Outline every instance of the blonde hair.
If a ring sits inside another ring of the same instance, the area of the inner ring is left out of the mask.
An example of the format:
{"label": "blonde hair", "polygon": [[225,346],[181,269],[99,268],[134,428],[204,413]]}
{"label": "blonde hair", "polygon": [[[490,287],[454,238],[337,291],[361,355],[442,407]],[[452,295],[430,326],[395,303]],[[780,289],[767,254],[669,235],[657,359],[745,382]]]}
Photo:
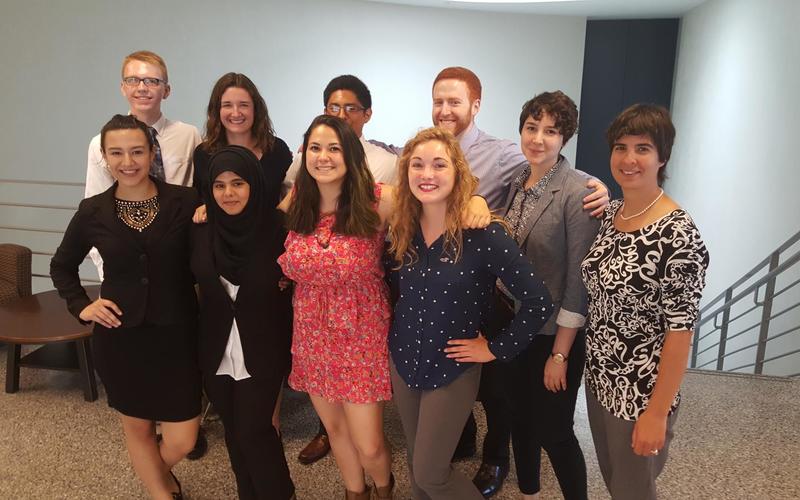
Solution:
{"label": "blonde hair", "polygon": [[445,219],[444,243],[443,250],[455,262],[460,258],[462,251],[462,216],[479,182],[472,173],[458,142],[451,132],[440,128],[429,128],[421,131],[406,143],[398,165],[398,183],[395,193],[395,205],[389,229],[391,245],[389,250],[397,264],[396,268],[415,263],[418,257],[411,242],[416,232],[421,212],[421,204],[411,192],[408,177],[408,172],[411,156],[419,145],[432,141],[441,142],[446,148],[455,172],[454,186],[448,197]]}
{"label": "blonde hair", "polygon": [[165,83],[169,81],[167,69],[165,62],[161,57],[153,52],[144,50],[140,51],[137,51],[130,54],[125,57],[122,64],[121,73],[122,78],[125,78],[125,68],[130,61],[139,61],[159,67],[163,75]]}

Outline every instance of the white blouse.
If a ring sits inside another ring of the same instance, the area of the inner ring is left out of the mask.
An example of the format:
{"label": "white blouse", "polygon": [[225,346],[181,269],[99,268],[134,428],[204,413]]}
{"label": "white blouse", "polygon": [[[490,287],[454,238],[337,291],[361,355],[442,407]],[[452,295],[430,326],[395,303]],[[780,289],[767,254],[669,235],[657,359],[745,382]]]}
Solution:
{"label": "white blouse", "polygon": [[[215,375],[228,375],[237,381],[246,379],[251,377],[246,368],[242,348],[238,327],[235,317],[234,317],[224,354],[217,371]],[[218,277],[222,285],[232,300],[236,300],[239,288],[239,285],[235,285],[226,280],[223,276]]]}

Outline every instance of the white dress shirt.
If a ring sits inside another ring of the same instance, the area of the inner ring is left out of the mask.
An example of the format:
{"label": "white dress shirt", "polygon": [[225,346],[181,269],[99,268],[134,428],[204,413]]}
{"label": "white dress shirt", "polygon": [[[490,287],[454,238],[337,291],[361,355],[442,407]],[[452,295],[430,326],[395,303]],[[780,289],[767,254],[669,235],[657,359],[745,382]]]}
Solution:
{"label": "white dress shirt", "polygon": [[[158,121],[153,124],[161,151],[166,180],[170,184],[186,186],[191,186],[193,177],[193,169],[192,156],[195,148],[202,140],[196,127],[182,122],[169,120],[162,114]],[[85,199],[103,192],[113,185],[114,179],[107,164],[103,158],[100,145],[100,135],[98,134],[89,142],[85,192]],[[103,279],[102,259],[96,249],[92,248],[89,255],[97,268],[100,280]]]}
{"label": "white dress shirt", "polygon": [[[235,317],[234,317],[223,357],[217,370],[215,375],[228,375],[237,381],[249,378],[251,377],[246,368],[244,358],[238,327]],[[238,294],[239,285],[234,285],[221,276],[219,278],[222,285],[232,300],[235,301]]]}
{"label": "white dress shirt", "polygon": [[[375,182],[392,185],[396,182],[397,166],[398,157],[382,148],[372,144],[365,140],[362,135],[360,142],[364,148],[368,167],[373,175]],[[286,174],[284,181],[284,188],[288,191],[293,185],[301,164],[302,157],[302,153],[298,153],[294,157],[293,161]]]}

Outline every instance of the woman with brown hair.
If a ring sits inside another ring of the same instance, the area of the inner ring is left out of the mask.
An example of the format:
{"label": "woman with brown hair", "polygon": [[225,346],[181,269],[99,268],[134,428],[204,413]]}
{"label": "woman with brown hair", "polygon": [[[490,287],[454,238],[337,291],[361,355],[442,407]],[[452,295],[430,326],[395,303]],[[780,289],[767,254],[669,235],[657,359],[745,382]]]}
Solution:
{"label": "woman with brown hair", "polygon": [[582,276],[589,295],[589,319],[586,335],[586,395],[588,416],[600,469],[613,500],[656,500],[656,479],[666,463],[681,399],[680,387],[687,364],[693,331],[697,321],[709,255],[694,221],[662,188],[675,136],[675,130],[668,111],[664,107],[648,104],[635,104],[622,111],[610,125],[606,135],[610,150],[610,172],[623,191],[623,199],[613,201],[606,211],[597,236],[582,264]]}
{"label": "woman with brown hair", "polygon": [[[389,338],[392,383],[408,447],[408,462],[414,498],[463,500],[484,498],[471,480],[451,468],[450,460],[477,394],[482,364],[496,359],[509,360],[524,348],[547,319],[552,309],[548,292],[503,226],[496,222],[483,229],[462,230],[459,216],[477,186],[455,136],[439,127],[420,132],[406,144],[399,165],[396,209],[391,221],[391,252],[398,267],[399,298]],[[498,278],[502,280],[518,302],[517,314],[508,328],[489,341],[482,334],[489,316],[495,284]]]}
{"label": "woman with brown hair", "polygon": [[274,207],[279,203],[281,185],[287,170],[292,160],[292,154],[285,142],[274,135],[273,127],[265,101],[252,81],[245,74],[231,72],[222,76],[214,85],[208,105],[204,140],[194,151],[194,185],[201,197],[206,196],[207,190],[209,162],[210,156],[222,147],[229,145],[237,145],[247,148],[255,154],[264,173],[266,192],[266,203]]}
{"label": "woman with brown hair", "polygon": [[[50,264],[53,283],[72,314],[84,325],[94,321],[92,346],[97,371],[105,387],[109,405],[119,413],[127,450],[134,470],[152,499],[183,499],[180,484],[171,471],[194,447],[199,426],[201,385],[197,356],[197,302],[189,262],[191,216],[199,201],[193,189],[165,183],[148,174],[155,155],[153,139],[146,125],[131,115],[115,115],[103,128],[100,135],[101,150],[115,181],[108,190],[81,201]],[[78,268],[92,247],[97,249],[104,262],[104,278],[98,300],[92,301],[81,284]],[[155,422],[161,422],[162,441],[156,441]]]}
{"label": "woman with brown hair", "polygon": [[386,342],[391,311],[381,263],[386,221],[390,210],[391,188],[375,183],[365,161],[363,148],[352,129],[340,118],[322,115],[313,121],[304,135],[302,164],[293,189],[279,207],[287,211],[286,253],[278,259],[284,273],[295,282],[294,307],[293,359],[289,383],[292,388],[309,393],[312,402],[328,432],[333,453],[345,484],[346,498],[365,498],[369,496],[364,479],[364,470],[371,477],[382,498],[391,497],[391,455],[383,433],[383,402],[391,399]]}
{"label": "woman with brown hair", "polygon": [[[524,499],[538,498],[540,487],[540,465],[542,449],[546,450],[565,500],[586,500],[587,486],[585,460],[573,430],[573,416],[584,365],[584,325],[587,314],[587,294],[580,275],[580,265],[597,233],[599,221],[581,208],[581,201],[588,193],[584,174],[574,169],[560,152],[577,130],[578,112],[575,102],[561,91],[541,93],[525,103],[519,118],[520,147],[528,163],[512,182],[505,213],[513,237],[547,285],[557,311],[548,321],[533,341],[509,366],[508,387],[512,404],[512,440],[519,487]],[[507,291],[500,289],[501,297],[508,297]]]}

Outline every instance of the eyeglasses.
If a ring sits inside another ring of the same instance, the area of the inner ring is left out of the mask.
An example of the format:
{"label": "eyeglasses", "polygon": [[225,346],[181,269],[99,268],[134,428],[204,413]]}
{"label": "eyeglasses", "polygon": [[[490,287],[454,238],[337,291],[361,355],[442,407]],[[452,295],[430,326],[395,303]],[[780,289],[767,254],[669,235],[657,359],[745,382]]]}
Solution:
{"label": "eyeglasses", "polygon": [[140,82],[144,82],[146,87],[157,87],[162,83],[166,84],[166,80],[150,77],[140,78],[133,76],[125,77],[122,81],[124,85],[130,87],[134,87],[138,86]]}
{"label": "eyeglasses", "polygon": [[338,114],[343,108],[346,114],[353,113],[359,111],[365,111],[366,108],[362,107],[352,104],[347,104],[343,106],[336,104],[330,104],[326,106],[327,112],[334,115]]}

